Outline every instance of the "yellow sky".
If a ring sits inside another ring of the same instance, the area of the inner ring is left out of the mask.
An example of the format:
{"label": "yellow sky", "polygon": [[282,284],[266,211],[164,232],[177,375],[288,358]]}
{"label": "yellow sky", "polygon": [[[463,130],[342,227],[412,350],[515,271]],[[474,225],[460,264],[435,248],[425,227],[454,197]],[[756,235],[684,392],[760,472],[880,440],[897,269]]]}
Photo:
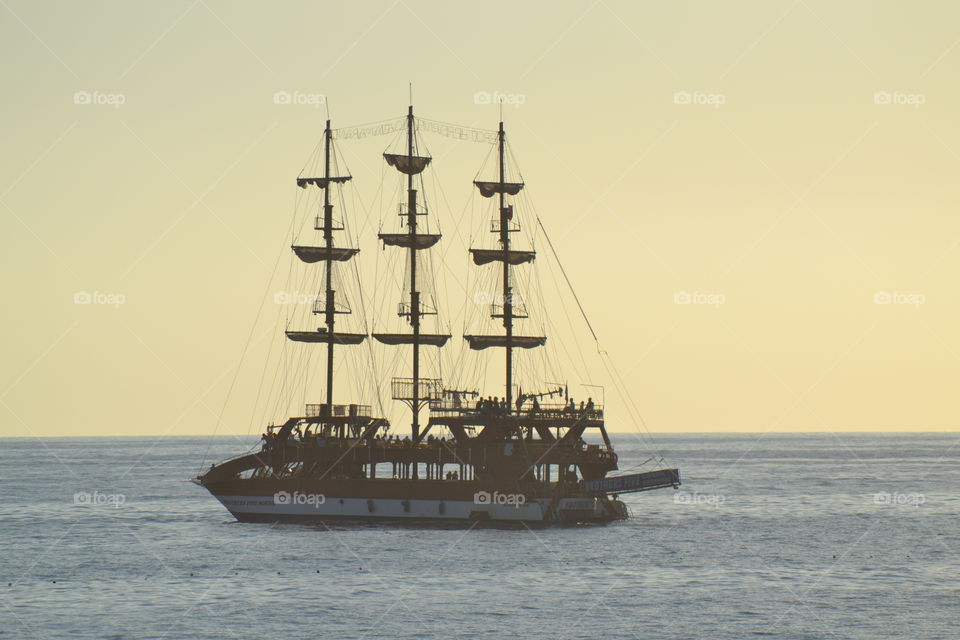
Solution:
{"label": "yellow sky", "polygon": [[[7,1],[1,9],[4,152],[0,157],[5,313],[0,376],[0,436],[202,434],[212,432],[265,291],[269,295],[218,432],[247,433],[272,329],[281,311],[270,301],[285,283],[271,275],[279,253],[285,266],[297,174],[321,136],[325,113],[315,96],[327,98],[337,127],[403,116],[411,81],[418,115],[447,122],[495,129],[499,112],[475,99],[477,92],[507,96],[506,125],[531,195],[603,343],[653,431],[956,431],[960,423],[954,390],[960,377],[958,322],[960,111],[960,10],[955,3],[764,1],[727,3],[503,2],[240,3],[203,0],[146,4]],[[435,211],[447,239],[485,151],[475,145],[428,139],[449,206]],[[390,217],[374,204],[386,138],[365,141],[345,151],[359,191],[379,218]],[[376,220],[364,229],[361,258],[375,257]],[[608,390],[614,432],[633,428]],[[96,294],[91,305],[74,302],[80,292]],[[321,401],[322,377],[315,378],[313,399]]]}

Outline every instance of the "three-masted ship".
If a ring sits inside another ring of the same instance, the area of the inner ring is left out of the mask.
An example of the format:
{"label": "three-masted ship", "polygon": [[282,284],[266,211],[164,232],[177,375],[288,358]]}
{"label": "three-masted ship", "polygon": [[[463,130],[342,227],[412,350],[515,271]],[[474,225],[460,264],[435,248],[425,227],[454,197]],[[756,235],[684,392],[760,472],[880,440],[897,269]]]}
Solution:
{"label": "three-masted ship", "polygon": [[[679,470],[665,467],[629,475],[607,476],[618,468],[618,459],[605,426],[603,405],[592,402],[574,404],[561,384],[525,394],[514,382],[516,351],[546,347],[546,337],[518,331],[518,323],[528,312],[515,290],[515,271],[536,260],[536,251],[516,248],[512,236],[517,230],[512,199],[522,191],[525,183],[508,179],[503,121],[495,134],[496,176],[473,182],[481,197],[495,199],[497,213],[489,229],[496,239],[494,248],[470,248],[472,265],[495,267],[499,290],[489,315],[503,330],[497,333],[462,335],[470,351],[499,350],[505,354],[503,391],[487,397],[478,390],[447,388],[442,378],[423,376],[422,350],[451,348],[449,334],[430,332],[422,320],[437,311],[421,292],[421,257],[441,239],[420,220],[428,213],[418,198],[418,181],[433,159],[420,153],[412,105],[405,119],[405,143],[399,153],[383,153],[384,161],[405,180],[406,201],[400,204],[401,232],[378,233],[384,249],[405,251],[405,294],[398,313],[408,330],[396,332],[349,332],[338,329],[338,315],[350,312],[338,299],[333,276],[335,265],[356,259],[360,249],[338,246],[333,232],[343,229],[335,218],[333,192],[352,178],[335,174],[333,130],[328,119],[323,138],[323,175],[297,177],[297,186],[322,190],[322,204],[314,222],[324,241],[315,245],[294,244],[291,249],[301,262],[324,266],[323,289],[311,309],[323,325],[312,330],[286,330],[287,340],[325,347],[325,403],[307,404],[303,413],[267,429],[259,449],[210,467],[193,481],[209,490],[239,521],[265,521],[354,519],[475,521],[547,523],[607,522],[628,517],[628,511],[618,494],[679,486]],[[390,423],[365,404],[336,404],[334,393],[336,352],[361,345],[371,338],[381,344],[411,349],[410,376],[390,379],[392,398],[408,405],[411,418],[409,436],[391,434]]]}

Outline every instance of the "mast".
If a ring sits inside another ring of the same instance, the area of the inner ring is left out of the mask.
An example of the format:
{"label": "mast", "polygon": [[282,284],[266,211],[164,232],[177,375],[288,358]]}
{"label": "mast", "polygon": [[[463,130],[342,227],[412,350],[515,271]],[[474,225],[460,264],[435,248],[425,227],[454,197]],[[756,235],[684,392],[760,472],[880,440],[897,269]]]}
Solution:
{"label": "mast", "polygon": [[291,247],[300,260],[309,264],[322,262],[325,268],[323,298],[315,301],[312,311],[315,316],[323,315],[323,326],[312,330],[289,330],[285,332],[288,339],[298,342],[327,344],[325,415],[330,416],[334,415],[334,370],[335,344],[356,345],[362,343],[367,336],[362,333],[337,333],[335,329],[336,315],[340,313],[351,313],[348,308],[337,309],[336,292],[333,288],[333,274],[334,262],[348,261],[358,253],[360,249],[335,246],[333,232],[343,227],[335,227],[330,191],[333,185],[345,183],[351,179],[350,175],[338,176],[331,173],[334,158],[333,152],[331,121],[327,118],[324,131],[324,168],[322,177],[297,177],[297,185],[304,189],[313,184],[323,191],[322,215],[315,217],[314,230],[323,232],[323,246],[295,245]]}
{"label": "mast", "polygon": [[[328,335],[334,335],[335,316],[334,291],[332,287],[332,263],[333,233],[332,206],[330,202],[330,189],[324,189],[324,230],[324,237],[327,254],[325,262],[325,322]],[[333,382],[334,360],[334,341],[327,342],[327,363],[326,394],[327,416],[333,415]],[[330,175],[330,157],[332,132],[329,118],[326,122],[324,134],[325,143],[324,160],[324,177],[329,183]]]}
{"label": "mast", "polygon": [[416,142],[416,130],[413,107],[408,106],[405,154],[383,153],[385,161],[406,176],[407,195],[405,213],[401,205],[400,214],[404,221],[405,231],[401,233],[378,233],[379,238],[386,244],[406,249],[410,267],[409,304],[401,303],[399,315],[406,318],[411,326],[411,333],[374,333],[373,337],[382,343],[390,345],[412,345],[412,378],[394,378],[392,382],[393,398],[408,403],[411,409],[411,437],[413,442],[418,442],[426,432],[421,430],[419,411],[434,397],[438,397],[442,385],[440,380],[421,377],[420,347],[424,345],[442,347],[451,336],[444,334],[423,333],[421,319],[426,315],[435,315],[437,311],[423,306],[419,287],[418,252],[433,247],[440,239],[440,234],[421,233],[418,227],[418,216],[427,214],[425,209],[422,214],[418,211],[415,177],[424,171],[433,158],[417,155]]}
{"label": "mast", "polygon": [[507,196],[516,196],[524,187],[524,182],[508,182],[506,172],[506,145],[504,124],[501,119],[497,133],[498,163],[496,181],[473,181],[483,198],[498,196],[498,216],[492,222],[490,231],[498,234],[499,249],[470,248],[474,265],[481,266],[496,262],[502,262],[501,280],[502,292],[502,304],[494,304],[490,314],[492,318],[501,318],[504,329],[503,335],[463,335],[472,350],[482,350],[492,347],[505,347],[505,398],[508,408],[513,407],[513,361],[515,348],[529,349],[545,345],[546,338],[541,336],[514,335],[514,320],[528,317],[524,306],[515,304],[510,268],[532,262],[536,254],[531,250],[517,250],[511,248],[510,234],[520,228],[513,220],[513,205],[508,203]]}
{"label": "mast", "polygon": [[[513,309],[510,279],[510,262],[504,259],[502,269],[503,311],[503,324],[506,332],[505,359],[506,372],[505,379],[506,388],[505,393],[506,405],[509,410],[512,406],[512,366],[513,347],[512,343],[513,331]],[[498,136],[499,184],[501,188],[499,194],[500,227],[499,232],[501,247],[506,256],[510,249],[508,208],[506,206],[506,194],[503,188],[505,181],[505,173],[504,124],[501,120],[499,124]]]}
{"label": "mast", "polygon": [[[419,370],[420,320],[419,292],[417,290],[417,250],[415,244],[417,229],[417,213],[416,209],[417,193],[414,187],[414,178],[412,173],[407,175],[408,199],[408,211],[407,222],[410,241],[410,246],[408,250],[410,263],[410,322],[412,326],[413,334],[412,366],[413,386],[413,396],[411,401],[412,421],[411,425],[412,441],[417,443],[420,433],[419,417],[420,405],[420,374]],[[407,119],[407,153],[408,161],[412,163],[414,156],[414,125],[413,106],[409,104]]]}

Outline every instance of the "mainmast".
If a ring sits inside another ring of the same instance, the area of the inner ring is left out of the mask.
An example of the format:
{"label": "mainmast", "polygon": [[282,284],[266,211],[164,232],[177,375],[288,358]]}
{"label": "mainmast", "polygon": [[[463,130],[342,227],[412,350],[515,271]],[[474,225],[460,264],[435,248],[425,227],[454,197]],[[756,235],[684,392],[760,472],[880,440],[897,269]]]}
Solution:
{"label": "mainmast", "polygon": [[406,154],[383,153],[385,161],[407,176],[407,188],[406,211],[401,206],[400,215],[405,218],[406,233],[380,233],[379,238],[387,245],[407,248],[410,271],[409,289],[409,303],[400,305],[399,316],[407,318],[412,329],[411,333],[374,333],[374,338],[385,344],[393,345],[412,344],[412,379],[394,378],[392,384],[394,398],[407,402],[411,409],[411,434],[413,442],[418,442],[421,437],[419,413],[421,409],[438,391],[441,385],[439,380],[422,378],[420,368],[420,346],[426,345],[439,347],[446,343],[450,335],[440,334],[426,334],[422,332],[421,321],[424,315],[432,315],[437,312],[423,307],[418,283],[418,251],[429,249],[439,241],[440,234],[420,233],[418,229],[418,215],[426,215],[426,209],[419,211],[414,179],[431,163],[432,157],[417,155],[413,106],[409,105],[407,119]]}
{"label": "mainmast", "polygon": [[335,323],[337,313],[351,313],[343,304],[339,311],[336,304],[336,292],[333,288],[333,273],[334,263],[348,260],[358,253],[360,249],[335,247],[333,232],[343,228],[335,226],[330,191],[331,184],[341,184],[351,180],[351,175],[341,176],[330,175],[333,154],[331,122],[327,119],[324,132],[324,177],[297,177],[297,185],[305,189],[312,184],[323,190],[323,212],[315,220],[314,229],[323,232],[324,246],[292,245],[293,252],[305,263],[323,262],[325,269],[324,299],[315,301],[312,311],[314,315],[324,315],[324,327],[311,331],[286,331],[287,338],[294,341],[327,344],[326,402],[325,406],[326,416],[333,416],[334,395],[333,391],[334,351],[336,344],[353,345],[362,343],[367,334],[347,333],[335,333]]}
{"label": "mainmast", "polygon": [[[328,335],[334,335],[335,315],[335,292],[332,287],[332,260],[331,255],[333,247],[332,211],[333,207],[330,203],[330,189],[323,189],[324,201],[323,207],[324,215],[324,222],[323,226],[325,245],[327,252],[327,258],[325,262],[325,322]],[[327,415],[333,415],[333,382],[334,360],[334,341],[327,342],[327,362],[326,393]],[[330,157],[332,134],[329,118],[326,122],[324,134],[324,178],[329,181],[330,175]]]}
{"label": "mainmast", "polygon": [[499,250],[470,249],[475,264],[479,266],[497,261],[502,263],[502,304],[493,304],[490,317],[503,319],[504,335],[464,335],[471,349],[480,350],[490,347],[504,347],[506,351],[505,366],[505,398],[508,409],[513,406],[513,351],[514,347],[531,348],[544,345],[547,338],[538,336],[514,336],[514,320],[527,317],[524,308],[515,306],[511,275],[511,267],[531,262],[535,259],[535,251],[511,250],[510,232],[519,231],[519,225],[513,221],[513,204],[508,204],[507,196],[515,196],[524,188],[524,182],[506,182],[505,136],[504,123],[500,121],[497,140],[498,148],[498,180],[494,182],[474,181],[483,197],[498,195],[498,218],[494,220],[491,231],[498,234]]}
{"label": "mainmast", "polygon": [[[505,363],[506,367],[505,382],[506,386],[505,395],[507,408],[512,408],[512,399],[513,313],[512,295],[510,280],[510,264],[508,260],[504,260],[502,266],[503,316],[503,324],[505,328],[506,338],[505,348],[506,352]],[[500,243],[505,255],[510,251],[510,239],[508,225],[512,215],[512,206],[509,210],[506,206],[506,194],[504,190],[500,190],[499,195],[500,224],[499,235]],[[503,122],[499,122],[498,137],[499,184],[503,186],[505,182],[504,141],[505,135]]]}
{"label": "mainmast", "polygon": [[[407,222],[410,244],[408,249],[410,266],[410,321],[413,333],[412,364],[413,388],[413,396],[410,402],[412,414],[411,432],[413,442],[418,441],[420,432],[419,417],[421,396],[420,389],[420,372],[419,368],[420,344],[420,321],[421,317],[420,302],[420,293],[417,289],[417,250],[415,246],[415,240],[417,233],[417,193],[414,187],[414,174],[410,172],[407,176],[408,209],[407,216]],[[412,162],[414,155],[414,125],[413,106],[409,104],[407,119],[407,154],[408,162]]]}

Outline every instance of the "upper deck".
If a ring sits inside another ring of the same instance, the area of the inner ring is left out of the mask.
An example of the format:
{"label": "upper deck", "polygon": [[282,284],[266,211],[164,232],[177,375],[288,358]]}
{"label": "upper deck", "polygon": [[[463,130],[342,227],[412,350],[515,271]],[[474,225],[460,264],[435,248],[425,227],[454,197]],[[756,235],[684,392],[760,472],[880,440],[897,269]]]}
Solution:
{"label": "upper deck", "polygon": [[518,426],[570,427],[580,425],[587,427],[601,427],[604,423],[604,413],[602,405],[586,404],[581,407],[557,403],[513,408],[482,406],[478,403],[468,406],[453,400],[445,400],[441,402],[431,402],[429,424],[438,426],[461,425],[485,425],[493,421],[512,423]]}

